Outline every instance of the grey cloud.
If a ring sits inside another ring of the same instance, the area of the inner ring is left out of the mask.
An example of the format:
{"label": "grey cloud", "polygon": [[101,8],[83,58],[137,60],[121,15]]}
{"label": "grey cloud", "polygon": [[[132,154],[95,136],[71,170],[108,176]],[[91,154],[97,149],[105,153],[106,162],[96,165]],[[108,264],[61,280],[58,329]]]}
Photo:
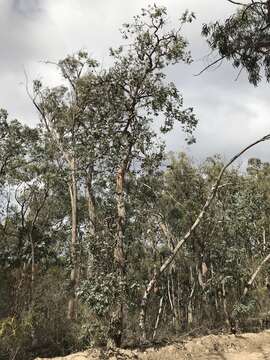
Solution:
{"label": "grey cloud", "polygon": [[[54,84],[59,80],[52,68],[38,62],[43,59],[55,61],[82,48],[87,49],[91,55],[101,61],[105,67],[109,62],[107,49],[111,46],[116,46],[122,41],[118,30],[123,22],[130,21],[141,9],[154,1],[140,0],[136,1],[116,0],[109,2],[105,0],[94,1],[84,0],[71,1],[67,0],[18,0],[12,1],[0,0],[1,7],[0,20],[0,75],[1,79],[0,96],[0,106],[8,109],[11,115],[29,123],[36,122],[37,116],[25,92],[23,67],[27,70],[30,79],[39,77],[49,84]],[[194,61],[190,66],[177,65],[168,70],[168,79],[175,82],[183,94],[185,106],[193,106],[200,122],[196,131],[197,143],[189,147],[185,143],[181,130],[178,126],[166,139],[169,150],[186,151],[192,156],[199,159],[218,153],[228,157],[250,141],[262,135],[269,127],[265,118],[268,111],[268,84],[261,84],[257,89],[248,84],[247,75],[243,72],[236,83],[237,72],[225,61],[219,69],[208,71],[197,77],[193,75],[198,72],[209,62],[207,45],[200,35],[202,23],[224,18],[232,12],[234,7],[225,0],[181,0],[156,0],[156,4],[167,6],[172,26],[176,24],[177,20],[186,8],[195,11],[198,20],[184,28],[184,34],[188,38]],[[249,154],[267,158],[268,146],[264,144]]]}
{"label": "grey cloud", "polygon": [[20,15],[27,16],[27,17],[39,14],[42,10],[41,9],[41,4],[40,0],[13,0],[12,6],[12,10],[20,14]]}

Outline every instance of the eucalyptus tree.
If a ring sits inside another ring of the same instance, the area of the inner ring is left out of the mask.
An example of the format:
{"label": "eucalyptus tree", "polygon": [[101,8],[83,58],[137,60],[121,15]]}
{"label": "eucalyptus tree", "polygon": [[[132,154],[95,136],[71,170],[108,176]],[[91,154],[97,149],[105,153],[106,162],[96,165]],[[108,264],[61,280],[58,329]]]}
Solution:
{"label": "eucalyptus tree", "polygon": [[[197,122],[192,108],[184,108],[182,95],[173,83],[166,81],[166,67],[181,62],[188,64],[191,62],[191,56],[187,49],[187,42],[181,34],[181,29],[184,24],[192,21],[195,15],[186,13],[179,19],[179,28],[170,30],[168,26],[167,12],[166,8],[154,6],[142,10],[141,15],[135,16],[133,23],[125,24],[122,30],[122,34],[128,45],[111,50],[111,54],[114,60],[114,64],[109,70],[108,74],[111,79],[111,95],[108,100],[113,105],[112,110],[117,105],[119,117],[116,121],[115,126],[116,131],[113,138],[113,145],[112,152],[116,155],[115,186],[117,210],[117,222],[116,241],[114,255],[117,275],[123,290],[119,292],[124,293],[125,276],[127,264],[125,248],[126,208],[125,200],[127,196],[126,181],[132,163],[143,170],[144,162],[149,162],[150,157],[162,160],[163,148],[155,145],[157,135],[154,131],[152,125],[154,119],[161,115],[163,123],[160,128],[161,132],[165,133],[171,130],[175,122],[179,122],[182,126],[187,135],[187,141],[191,144],[194,140],[192,134]],[[118,344],[121,340],[123,324],[123,301],[120,301],[115,312],[115,321],[119,337]],[[151,166],[159,166],[156,162]]]}
{"label": "eucalyptus tree", "polygon": [[[80,177],[82,171],[86,169],[86,164],[91,165],[93,150],[95,146],[93,143],[97,130],[103,124],[91,121],[97,105],[97,99],[100,94],[97,93],[97,84],[90,83],[89,79],[94,79],[94,71],[97,66],[96,62],[88,57],[87,53],[83,52],[79,52],[76,56],[70,56],[56,64],[61,72],[65,85],[52,88],[44,88],[40,81],[35,81],[32,100],[40,115],[42,128],[44,133],[44,137],[48,140],[48,149],[55,162],[62,170],[62,176],[65,180],[68,188],[70,199],[71,214],[70,221],[72,226],[70,247],[71,269],[70,279],[71,283],[70,290],[70,297],[68,311],[68,317],[73,320],[76,316],[76,292],[79,281],[79,263],[78,256],[79,252],[78,237],[78,196]],[[87,83],[90,89],[87,93],[83,92],[85,85],[83,78],[87,75],[88,82]],[[95,100],[91,103],[89,100],[93,94],[95,94]],[[88,163],[85,159],[89,159]]]}

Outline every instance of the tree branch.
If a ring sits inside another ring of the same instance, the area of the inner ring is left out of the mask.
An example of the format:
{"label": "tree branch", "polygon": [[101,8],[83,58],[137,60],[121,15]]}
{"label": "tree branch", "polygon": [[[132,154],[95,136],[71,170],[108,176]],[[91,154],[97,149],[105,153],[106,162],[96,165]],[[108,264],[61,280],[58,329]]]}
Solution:
{"label": "tree branch", "polygon": [[251,277],[246,286],[243,293],[242,297],[243,299],[246,295],[249,289],[253,283],[256,277],[261,270],[263,266],[270,258],[270,254],[268,254],[259,265]]}
{"label": "tree branch", "polygon": [[229,2],[235,5],[246,6],[246,4],[242,3],[232,0],[226,0]]}
{"label": "tree branch", "polygon": [[194,76],[198,76],[205,72],[207,70],[214,65],[218,63],[224,59],[225,57],[225,55],[223,55],[223,56],[214,61],[201,70],[199,73],[195,74],[194,75]]}

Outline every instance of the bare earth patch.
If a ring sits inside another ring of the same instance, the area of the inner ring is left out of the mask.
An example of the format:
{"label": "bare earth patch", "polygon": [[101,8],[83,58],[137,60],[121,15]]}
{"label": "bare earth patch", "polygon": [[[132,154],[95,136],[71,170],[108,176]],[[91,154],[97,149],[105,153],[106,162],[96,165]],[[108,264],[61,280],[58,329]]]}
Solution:
{"label": "bare earth patch", "polygon": [[[136,350],[121,350],[105,352],[96,349],[78,353],[64,357],[59,357],[52,359],[41,359],[44,360],[125,360],[131,359],[146,360],[270,360],[270,331],[266,331],[258,334],[251,333],[236,335],[211,335],[182,342],[172,344],[158,349],[150,348],[143,352]],[[34,360],[41,360],[40,357]]]}

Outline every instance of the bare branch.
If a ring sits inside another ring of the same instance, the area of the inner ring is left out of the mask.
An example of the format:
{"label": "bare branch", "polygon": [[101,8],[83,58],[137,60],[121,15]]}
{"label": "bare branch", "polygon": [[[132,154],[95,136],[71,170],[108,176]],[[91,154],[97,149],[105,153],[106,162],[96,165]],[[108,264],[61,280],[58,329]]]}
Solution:
{"label": "bare branch", "polygon": [[198,76],[205,72],[207,70],[214,65],[222,61],[225,57],[225,55],[221,57],[211,63],[201,70],[199,73],[195,74],[194,75],[194,76]]}
{"label": "bare branch", "polygon": [[246,6],[246,4],[242,3],[232,0],[226,0],[229,2],[235,5]]}

